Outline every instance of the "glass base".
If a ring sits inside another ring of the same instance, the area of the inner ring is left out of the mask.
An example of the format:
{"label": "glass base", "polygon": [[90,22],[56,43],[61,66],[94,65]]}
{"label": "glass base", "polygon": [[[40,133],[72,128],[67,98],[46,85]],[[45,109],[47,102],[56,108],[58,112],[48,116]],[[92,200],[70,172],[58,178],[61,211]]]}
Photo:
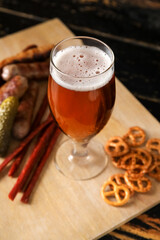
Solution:
{"label": "glass base", "polygon": [[108,161],[108,157],[104,150],[102,144],[96,141],[92,140],[88,143],[87,148],[87,150],[88,154],[83,155],[79,156],[78,154],[72,154],[73,152],[73,144],[72,140],[69,139],[62,143],[60,147],[58,149],[55,156],[55,161],[56,167],[61,173],[70,178],[77,180],[85,180],[90,179],[98,175],[104,170],[106,166]]}

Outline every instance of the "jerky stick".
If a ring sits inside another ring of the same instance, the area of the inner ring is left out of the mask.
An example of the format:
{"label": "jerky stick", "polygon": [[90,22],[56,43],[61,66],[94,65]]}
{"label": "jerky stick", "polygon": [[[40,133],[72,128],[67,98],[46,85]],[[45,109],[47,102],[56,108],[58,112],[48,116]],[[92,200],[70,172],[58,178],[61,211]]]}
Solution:
{"label": "jerky stick", "polygon": [[22,170],[22,171],[17,180],[14,186],[10,192],[8,196],[11,200],[15,200],[14,199],[19,191],[21,189],[22,189],[25,184],[26,181],[29,177],[31,171],[34,166],[42,155],[46,146],[47,142],[49,141],[50,137],[52,134],[56,126],[54,122],[46,129],[46,130],[42,136],[40,138],[38,142],[37,140],[37,144],[35,147],[26,164]]}
{"label": "jerky stick", "polygon": [[29,144],[34,137],[44,129],[47,125],[51,124],[52,121],[53,123],[53,119],[54,118],[50,117],[40,125],[32,132],[31,133],[31,134],[26,137],[21,143],[9,156],[4,159],[4,160],[0,165],[0,173],[4,168],[4,167],[8,165],[8,163],[12,161],[22,150],[23,152],[23,150],[26,146],[27,145]]}
{"label": "jerky stick", "polygon": [[48,96],[46,93],[43,99],[38,112],[32,124],[31,131],[35,129],[35,127],[37,127],[40,123],[45,112],[47,108],[48,104]]}
{"label": "jerky stick", "polygon": [[34,172],[32,177],[27,187],[24,192],[22,197],[21,200],[24,203],[28,203],[29,199],[30,196],[39,177],[43,168],[44,167],[51,152],[58,137],[61,132],[59,128],[57,128],[53,135],[52,137],[51,135],[51,139],[48,146],[47,145],[47,149],[45,153],[40,161],[39,165],[37,167]]}

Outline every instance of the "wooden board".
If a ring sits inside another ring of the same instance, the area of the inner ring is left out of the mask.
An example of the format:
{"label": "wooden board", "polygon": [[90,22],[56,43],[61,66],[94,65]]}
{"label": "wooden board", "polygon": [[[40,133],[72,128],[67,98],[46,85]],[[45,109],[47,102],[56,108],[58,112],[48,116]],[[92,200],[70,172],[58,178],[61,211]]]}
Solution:
{"label": "wooden board", "polygon": [[[106,169],[102,174],[95,178],[87,181],[74,181],[65,177],[57,171],[53,163],[54,153],[66,136],[61,135],[52,153],[47,165],[44,170],[34,192],[31,203],[27,205],[20,202],[20,193],[13,202],[7,198],[8,194],[16,180],[8,177],[4,174],[1,175],[0,188],[0,239],[11,240],[26,240],[30,239],[39,240],[68,240],[72,239],[79,240],[86,240],[97,239],[150,208],[160,202],[160,198],[159,183],[154,180],[152,190],[148,193],[135,195],[129,203],[123,207],[117,208],[108,205],[100,198],[100,188],[104,181],[112,174],[120,171],[114,168],[110,162]],[[147,133],[148,137],[160,137],[160,124],[134,97],[117,79],[117,94],[115,107],[111,118],[105,127],[96,137],[103,145],[109,137],[116,135],[123,135],[129,127],[137,125],[141,126]],[[35,43],[39,45],[50,43],[56,43],[62,39],[73,35],[60,20],[54,19],[34,27],[0,39],[0,59],[15,54],[30,44]]]}

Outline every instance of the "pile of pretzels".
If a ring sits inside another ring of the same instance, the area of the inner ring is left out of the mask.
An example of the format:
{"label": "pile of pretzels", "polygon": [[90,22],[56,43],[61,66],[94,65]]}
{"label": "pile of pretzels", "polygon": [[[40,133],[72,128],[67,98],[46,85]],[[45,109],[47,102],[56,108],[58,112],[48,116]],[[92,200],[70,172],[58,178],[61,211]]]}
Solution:
{"label": "pile of pretzels", "polygon": [[113,206],[121,206],[127,203],[130,199],[136,192],[143,193],[150,191],[152,184],[150,177],[160,181],[160,138],[154,138],[146,139],[146,134],[142,127],[134,126],[129,128],[127,132],[124,136],[120,137],[119,136],[111,137],[107,142],[105,146],[105,151],[110,155],[113,165],[120,169],[124,169],[126,171],[124,173],[114,174],[102,185],[101,190],[101,195],[105,202]]}

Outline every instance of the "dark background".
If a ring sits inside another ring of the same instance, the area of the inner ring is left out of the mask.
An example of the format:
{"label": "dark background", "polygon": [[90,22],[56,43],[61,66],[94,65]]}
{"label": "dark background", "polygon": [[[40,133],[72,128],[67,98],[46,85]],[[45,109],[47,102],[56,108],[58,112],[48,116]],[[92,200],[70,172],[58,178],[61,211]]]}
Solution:
{"label": "dark background", "polygon": [[[160,0],[69,0],[57,0],[53,1],[45,0],[0,0],[0,38],[7,35],[56,17],[60,18],[72,31],[75,35],[89,35],[100,39],[108,44],[114,51],[116,58],[115,62],[116,68],[116,75],[119,79],[134,95],[159,121],[160,119]],[[103,238],[108,240],[125,239],[160,239],[160,204],[138,218],[136,218]],[[149,220],[151,217],[152,221]]]}

